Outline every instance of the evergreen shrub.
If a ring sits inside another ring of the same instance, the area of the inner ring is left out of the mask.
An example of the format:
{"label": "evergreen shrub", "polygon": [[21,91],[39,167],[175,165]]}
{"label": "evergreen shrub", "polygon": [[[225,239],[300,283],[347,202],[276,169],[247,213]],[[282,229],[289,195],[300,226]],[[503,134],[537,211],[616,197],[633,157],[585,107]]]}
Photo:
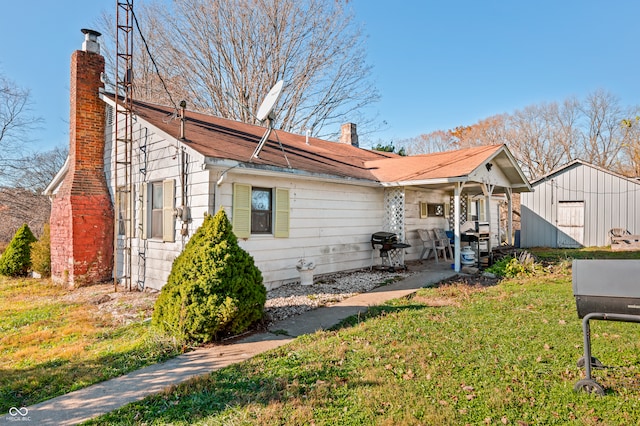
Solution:
{"label": "evergreen shrub", "polygon": [[50,231],[49,224],[45,223],[43,229],[43,233],[39,240],[31,244],[31,266],[33,270],[39,273],[44,277],[49,277],[51,273],[51,263],[50,240]]}
{"label": "evergreen shrub", "polygon": [[152,320],[153,326],[178,338],[191,342],[204,343],[246,331],[251,325],[262,318],[264,305],[266,301],[266,290],[260,270],[255,266],[253,258],[239,246],[231,224],[222,208],[215,216],[207,216],[202,225],[192,237],[181,254],[175,259],[168,280],[156,302]]}
{"label": "evergreen shrub", "polygon": [[13,277],[22,277],[27,275],[31,266],[30,248],[30,244],[37,240],[26,223],[17,230],[13,238],[5,250],[0,258],[0,274]]}

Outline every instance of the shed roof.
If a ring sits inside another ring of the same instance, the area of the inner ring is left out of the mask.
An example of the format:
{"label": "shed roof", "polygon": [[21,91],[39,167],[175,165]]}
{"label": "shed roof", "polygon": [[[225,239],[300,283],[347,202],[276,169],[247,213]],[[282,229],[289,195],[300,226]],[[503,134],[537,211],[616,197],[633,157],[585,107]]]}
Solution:
{"label": "shed roof", "polygon": [[530,182],[532,186],[534,186],[553,178],[561,174],[574,167],[579,166],[584,166],[589,167],[594,169],[611,175],[621,179],[629,181],[636,184],[640,184],[640,180],[633,178],[627,177],[604,168],[582,160],[576,159],[536,179]]}

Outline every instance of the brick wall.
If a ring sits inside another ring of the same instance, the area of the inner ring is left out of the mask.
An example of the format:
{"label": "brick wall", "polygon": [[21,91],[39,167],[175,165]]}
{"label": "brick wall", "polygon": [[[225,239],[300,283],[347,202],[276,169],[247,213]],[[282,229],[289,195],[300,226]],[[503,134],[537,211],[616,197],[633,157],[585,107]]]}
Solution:
{"label": "brick wall", "polygon": [[69,169],[53,201],[50,221],[52,274],[53,280],[73,286],[82,286],[112,279],[113,261],[113,237],[114,215],[112,202],[107,186],[104,173],[105,103],[97,97],[102,86],[100,75],[104,70],[104,58],[98,53],[83,51],[77,51],[72,54],[71,65],[70,129]]}

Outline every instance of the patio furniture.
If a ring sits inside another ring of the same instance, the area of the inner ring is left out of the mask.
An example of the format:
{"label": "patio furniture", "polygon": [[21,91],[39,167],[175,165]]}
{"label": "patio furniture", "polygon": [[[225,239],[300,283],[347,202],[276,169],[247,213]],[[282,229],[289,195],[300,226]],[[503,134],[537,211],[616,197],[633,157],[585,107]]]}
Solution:
{"label": "patio furniture", "polygon": [[454,257],[451,242],[444,229],[440,228],[434,228],[433,231],[434,231],[436,244],[438,246],[444,246],[444,252],[449,254],[449,259],[453,260]]}
{"label": "patio furniture", "polygon": [[609,230],[609,234],[611,242],[611,251],[631,251],[640,250],[640,235],[633,235],[627,230],[623,228],[613,228]]}
{"label": "patio furniture", "polygon": [[443,245],[436,242],[435,234],[432,230],[418,229],[417,231],[419,236],[423,243],[423,249],[420,256],[420,260],[428,260],[431,254],[431,251],[433,251],[436,262],[440,262],[439,261],[438,251],[442,252],[442,256],[446,261],[446,247]]}

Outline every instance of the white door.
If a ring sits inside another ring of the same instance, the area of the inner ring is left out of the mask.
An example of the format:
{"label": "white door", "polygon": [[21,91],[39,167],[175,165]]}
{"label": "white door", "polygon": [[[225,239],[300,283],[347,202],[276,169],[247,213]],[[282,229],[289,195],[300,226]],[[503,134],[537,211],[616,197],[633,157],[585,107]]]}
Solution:
{"label": "white door", "polygon": [[559,248],[575,248],[582,247],[584,236],[584,201],[566,202],[558,202],[557,219],[557,244]]}

